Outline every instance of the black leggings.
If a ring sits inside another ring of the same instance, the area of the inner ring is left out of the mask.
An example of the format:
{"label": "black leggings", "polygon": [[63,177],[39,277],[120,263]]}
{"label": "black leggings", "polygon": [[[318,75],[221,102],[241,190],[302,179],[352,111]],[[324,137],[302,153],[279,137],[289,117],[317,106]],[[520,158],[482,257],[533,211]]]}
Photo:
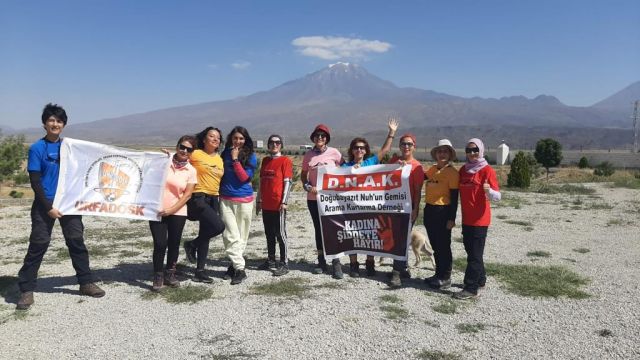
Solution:
{"label": "black leggings", "polygon": [[225,227],[220,214],[220,205],[218,196],[208,195],[201,193],[196,193],[191,200],[198,209],[200,213],[199,218],[199,231],[198,236],[192,241],[192,245],[196,247],[197,257],[197,269],[204,269],[208,254],[210,239],[220,234],[224,231]]}
{"label": "black leggings", "polygon": [[183,230],[186,220],[185,216],[172,215],[163,217],[161,221],[150,221],[149,224],[154,244],[153,257],[153,266],[154,272],[162,272],[165,255],[166,252],[167,256],[166,269],[175,269],[179,252],[179,247]]}
{"label": "black leggings", "polygon": [[478,288],[484,286],[486,282],[486,274],[484,265],[483,256],[488,228],[487,226],[476,226],[462,225],[462,231],[464,247],[467,254],[467,265],[464,278],[464,289],[472,293],[477,294]]}
{"label": "black leggings", "polygon": [[313,222],[315,233],[316,248],[318,251],[318,261],[321,263],[326,263],[326,261],[323,252],[323,246],[321,228],[318,208],[316,200],[307,200],[307,206]]}
{"label": "black leggings", "polygon": [[441,280],[446,280],[450,279],[452,268],[451,234],[451,230],[447,228],[449,205],[433,205],[427,204],[424,209],[424,223],[430,243],[434,251],[434,256],[436,265],[435,276]]}
{"label": "black leggings", "polygon": [[276,248],[276,240],[279,246],[280,256],[280,261],[286,264],[288,259],[288,249],[286,227],[286,210],[282,211],[283,212],[277,211],[263,210],[262,213],[263,222],[267,241],[268,259],[271,260],[275,260]]}

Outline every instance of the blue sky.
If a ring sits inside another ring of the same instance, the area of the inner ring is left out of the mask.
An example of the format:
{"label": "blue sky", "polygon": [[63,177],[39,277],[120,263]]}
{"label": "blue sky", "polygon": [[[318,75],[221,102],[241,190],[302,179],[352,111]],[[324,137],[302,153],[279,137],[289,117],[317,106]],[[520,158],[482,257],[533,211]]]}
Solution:
{"label": "blue sky", "polygon": [[485,97],[554,95],[567,105],[589,106],[640,79],[640,1],[548,1],[344,1],[38,1],[0,0],[0,127],[20,128],[38,126],[42,106],[48,102],[57,102],[67,108],[72,124],[174,106],[227,99],[269,89],[338,61],[358,62],[374,74],[399,86],[411,86],[466,97]]}

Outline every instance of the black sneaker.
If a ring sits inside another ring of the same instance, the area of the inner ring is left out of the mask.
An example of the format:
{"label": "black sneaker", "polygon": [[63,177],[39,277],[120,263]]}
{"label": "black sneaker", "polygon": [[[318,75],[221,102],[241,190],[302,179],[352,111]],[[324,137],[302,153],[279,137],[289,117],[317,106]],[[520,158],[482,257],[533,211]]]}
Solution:
{"label": "black sneaker", "polygon": [[281,263],[281,264],[277,269],[273,271],[273,276],[281,276],[285,275],[290,272],[289,271],[288,265],[285,263]]}
{"label": "black sneaker", "polygon": [[263,270],[276,269],[277,267],[276,261],[268,259],[260,265],[258,267],[259,270]]}
{"label": "black sneaker", "polygon": [[357,262],[353,263],[350,263],[350,271],[349,276],[355,278],[360,277],[360,270],[359,265],[361,265]]}
{"label": "black sneaker", "polygon": [[197,282],[208,283],[212,283],[213,281],[213,279],[207,275],[206,276],[205,270],[196,270],[195,273],[195,277],[194,275],[193,281]]}
{"label": "black sneaker", "polygon": [[333,273],[332,276],[334,279],[343,279],[344,276],[342,270],[342,264],[341,264],[339,259],[333,259],[332,262]]}
{"label": "black sneaker", "polygon": [[371,261],[367,260],[365,263],[366,269],[366,275],[370,277],[374,276],[376,275],[375,264],[375,263],[372,259]]}
{"label": "black sneaker", "polygon": [[316,264],[313,270],[314,275],[315,274],[319,274],[328,273],[328,268],[326,263],[319,263],[317,264]]}
{"label": "black sneaker", "polygon": [[478,295],[477,293],[473,293],[467,290],[463,290],[455,293],[451,296],[455,299],[462,300],[467,300],[474,299],[478,297]]}
{"label": "black sneaker", "polygon": [[232,265],[230,265],[225,273],[223,277],[224,280],[229,280],[233,278],[235,274],[235,270]]}
{"label": "black sneaker", "polygon": [[[427,283],[428,286],[435,289],[443,290],[449,288],[451,285],[451,280],[449,279],[444,280],[440,279],[434,277],[431,281]],[[426,281],[428,279],[425,279],[425,283]]]}
{"label": "black sneaker", "polygon": [[245,270],[237,270],[234,275],[231,281],[231,285],[241,284],[240,283],[247,278],[247,276]]}
{"label": "black sneaker", "polygon": [[196,263],[196,249],[194,245],[193,247],[192,241],[184,241],[183,248],[184,246],[185,253],[187,260],[191,263]]}

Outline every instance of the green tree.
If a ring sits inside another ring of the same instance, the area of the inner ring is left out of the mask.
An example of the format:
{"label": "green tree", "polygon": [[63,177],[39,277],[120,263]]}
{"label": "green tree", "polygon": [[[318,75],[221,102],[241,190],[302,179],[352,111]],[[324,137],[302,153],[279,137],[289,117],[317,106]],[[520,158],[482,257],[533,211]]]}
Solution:
{"label": "green tree", "polygon": [[581,169],[584,169],[590,167],[589,163],[587,158],[583,156],[584,157],[581,157],[578,163],[578,167]]}
{"label": "green tree", "polygon": [[0,142],[0,181],[11,177],[21,168],[22,162],[26,159],[27,153],[27,149],[24,144],[25,143],[25,139],[24,135],[18,135],[5,137]]}
{"label": "green tree", "polygon": [[507,184],[510,187],[517,187],[525,189],[529,187],[530,185],[531,176],[528,162],[524,152],[520,150],[516,155],[514,159],[511,163],[510,171],[508,175]]}
{"label": "green tree", "polygon": [[547,182],[549,177],[549,168],[554,167],[559,165],[563,157],[562,154],[562,148],[561,144],[557,140],[549,138],[539,140],[536,144],[536,148],[534,154],[535,159],[546,169],[547,177]]}

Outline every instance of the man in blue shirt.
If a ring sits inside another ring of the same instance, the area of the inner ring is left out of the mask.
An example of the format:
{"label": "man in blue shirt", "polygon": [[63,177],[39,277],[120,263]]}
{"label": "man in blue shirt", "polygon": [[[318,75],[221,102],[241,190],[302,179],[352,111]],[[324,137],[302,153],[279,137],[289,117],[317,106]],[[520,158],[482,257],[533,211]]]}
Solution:
{"label": "man in blue shirt", "polygon": [[61,107],[50,103],[45,106],[42,115],[42,121],[46,136],[32,144],[29,150],[28,164],[27,169],[29,173],[31,186],[34,192],[34,200],[31,210],[31,216],[32,224],[28,250],[23,265],[18,274],[19,280],[18,284],[21,292],[17,305],[17,310],[27,310],[34,302],[33,293],[36,287],[37,274],[44,255],[50,243],[52,230],[56,219],[59,220],[65,240],[80,287],[80,294],[95,297],[101,297],[105,295],[104,291],[94,284],[89,264],[89,255],[83,239],[83,225],[81,215],[64,215],[57,209],[52,206],[57,187],[60,164],[60,147],[62,140],[60,136],[63,129],[67,123],[67,116],[65,110]]}

